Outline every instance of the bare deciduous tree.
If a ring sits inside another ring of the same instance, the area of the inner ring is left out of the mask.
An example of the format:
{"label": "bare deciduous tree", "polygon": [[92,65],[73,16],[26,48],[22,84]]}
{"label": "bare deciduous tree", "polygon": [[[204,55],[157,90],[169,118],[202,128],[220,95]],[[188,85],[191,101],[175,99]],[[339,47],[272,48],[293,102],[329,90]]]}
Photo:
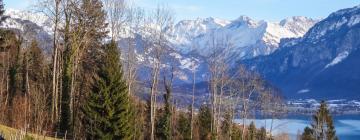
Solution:
{"label": "bare deciduous tree", "polygon": [[124,26],[128,20],[127,5],[125,0],[104,0],[104,7],[107,13],[107,17],[109,24],[111,36],[113,40],[118,40],[120,36],[121,32],[124,32]]}
{"label": "bare deciduous tree", "polygon": [[171,30],[173,26],[173,19],[172,14],[170,9],[164,6],[159,6],[153,13],[150,17],[148,23],[149,27],[146,27],[147,32],[150,32],[151,36],[148,39],[150,40],[147,47],[147,53],[151,54],[150,63],[150,68],[152,72],[151,74],[150,97],[150,105],[151,111],[150,109],[151,133],[151,140],[155,140],[155,128],[156,106],[156,102],[157,94],[158,90],[159,78],[161,72],[161,68],[164,66],[162,63],[163,56],[166,50],[166,46],[168,45],[167,37]]}
{"label": "bare deciduous tree", "polygon": [[220,132],[220,125],[221,121],[220,118],[222,114],[223,104],[223,98],[226,91],[225,92],[225,87],[229,85],[230,80],[229,73],[229,67],[228,69],[229,61],[227,57],[226,57],[232,47],[232,45],[229,40],[228,36],[224,35],[217,39],[214,38],[216,38],[214,33],[212,33],[210,43],[209,41],[209,46],[212,46],[211,50],[213,50],[208,57],[207,61],[208,61],[210,73],[210,79],[209,84],[210,82],[211,101],[213,117],[212,124],[212,132],[215,133],[219,134]]}
{"label": "bare deciduous tree", "polygon": [[270,137],[272,137],[272,133],[274,129],[283,125],[285,124],[279,124],[278,126],[274,126],[274,119],[278,119],[282,117],[286,112],[286,107],[280,94],[277,90],[270,88],[265,88],[261,93],[259,99],[261,101],[259,104],[262,115],[265,119],[265,128],[267,127],[267,123],[266,120],[269,118],[271,122],[270,121],[269,131]]}
{"label": "bare deciduous tree", "polygon": [[59,101],[59,86],[61,81],[59,80],[60,72],[59,68],[60,66],[60,61],[59,50],[60,44],[59,42],[61,39],[59,35],[59,27],[61,23],[63,4],[62,4],[64,0],[38,0],[36,7],[39,11],[47,16],[53,23],[53,54],[52,59],[53,57],[52,64],[52,93],[51,112],[51,119],[52,123],[56,123],[58,121],[59,117],[59,110],[60,106]]}
{"label": "bare deciduous tree", "polygon": [[139,62],[137,60],[137,50],[136,50],[138,35],[142,30],[142,24],[144,24],[144,13],[142,9],[141,8],[129,7],[128,10],[128,20],[127,24],[130,28],[129,27],[127,32],[131,34],[131,35],[127,40],[127,51],[126,49],[127,54],[125,58],[125,62],[124,62],[127,75],[126,79],[127,79],[129,95],[133,95],[134,92],[137,85],[137,79],[136,79]]}
{"label": "bare deciduous tree", "polygon": [[[258,103],[262,103],[261,102],[257,97],[262,90],[263,88],[263,82],[261,78],[256,73],[248,71],[245,67],[241,65],[238,70],[237,73],[237,77],[232,80],[234,88],[232,88],[233,95],[236,103],[239,103],[240,107],[240,111],[236,111],[242,119],[242,123],[243,127],[242,130],[242,134],[244,134],[246,129],[246,124],[247,124],[246,120],[250,117],[251,113],[250,111],[253,111]],[[237,104],[234,104],[234,109],[237,110]],[[245,135],[242,135],[243,139],[245,138]]]}

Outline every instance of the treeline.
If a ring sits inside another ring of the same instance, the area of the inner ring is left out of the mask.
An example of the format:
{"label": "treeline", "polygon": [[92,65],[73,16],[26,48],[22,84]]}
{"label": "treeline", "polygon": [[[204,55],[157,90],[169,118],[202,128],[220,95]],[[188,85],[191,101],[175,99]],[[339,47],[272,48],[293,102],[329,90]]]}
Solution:
{"label": "treeline", "polygon": [[[244,139],[255,140],[272,139],[273,127],[271,123],[269,128],[256,128],[254,123],[247,122],[249,118],[255,118],[256,113],[271,119],[280,118],[286,111],[285,106],[279,93],[264,82],[260,76],[248,71],[243,67],[239,67],[233,74],[224,55],[229,50],[215,49],[230,45],[226,38],[211,41],[208,46],[215,48],[208,59],[210,73],[208,78],[210,95],[210,99],[197,110],[195,105],[196,99],[195,63],[192,65],[194,77],[191,98],[191,104],[186,108],[178,108],[176,102],[173,98],[173,82],[176,77],[176,68],[164,62],[165,56],[170,51],[165,47],[170,44],[166,38],[171,32],[173,25],[173,17],[170,9],[160,5],[156,10],[147,13],[143,9],[132,6],[121,0],[42,0],[37,4],[37,8],[51,19],[53,26],[51,56],[47,55],[40,47],[43,42],[39,42],[36,38],[26,39],[23,35],[7,29],[0,29],[0,70],[0,123],[28,132],[67,139],[163,139],[198,139],[202,140],[215,139]],[[142,44],[145,52],[149,55],[148,64],[144,64],[150,71],[148,81],[138,81],[138,72],[141,67],[136,55],[137,40],[135,36],[140,35],[146,42]],[[120,53],[118,40],[124,35],[128,36],[126,40],[127,44],[122,50],[127,53]],[[146,100],[142,100],[137,96],[141,91],[148,95]],[[5,17],[2,4],[1,17]],[[236,118],[241,118],[238,123],[234,122]]]}

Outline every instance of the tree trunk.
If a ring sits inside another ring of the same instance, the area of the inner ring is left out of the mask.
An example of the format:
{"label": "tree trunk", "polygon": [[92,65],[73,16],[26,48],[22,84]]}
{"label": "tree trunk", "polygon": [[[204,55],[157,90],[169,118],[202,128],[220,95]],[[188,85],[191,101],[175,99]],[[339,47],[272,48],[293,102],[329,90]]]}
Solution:
{"label": "tree trunk", "polygon": [[58,29],[59,11],[59,5],[61,0],[55,0],[55,13],[54,30],[53,43],[54,49],[53,61],[52,86],[52,107],[51,120],[53,124],[56,122],[57,122],[58,110],[57,106],[58,90],[58,68],[58,41],[57,37]]}

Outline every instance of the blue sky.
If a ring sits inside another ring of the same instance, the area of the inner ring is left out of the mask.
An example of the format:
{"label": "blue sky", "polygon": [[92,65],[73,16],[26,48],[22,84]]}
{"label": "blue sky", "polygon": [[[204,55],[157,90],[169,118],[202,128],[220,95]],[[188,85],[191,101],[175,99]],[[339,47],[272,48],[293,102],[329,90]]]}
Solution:
{"label": "blue sky", "polygon": [[[360,4],[360,0],[133,0],[135,4],[145,8],[146,9],[150,9],[154,8],[159,4],[165,4],[175,10],[175,15],[177,20],[186,19],[194,19],[198,17],[214,17],[232,20],[235,19],[241,15],[245,15],[258,20],[263,19],[270,21],[278,21],[287,17],[294,16],[305,16],[315,18],[324,18],[332,12],[339,10],[339,9],[352,7]],[[29,6],[34,0],[3,0],[7,8],[23,9]]]}

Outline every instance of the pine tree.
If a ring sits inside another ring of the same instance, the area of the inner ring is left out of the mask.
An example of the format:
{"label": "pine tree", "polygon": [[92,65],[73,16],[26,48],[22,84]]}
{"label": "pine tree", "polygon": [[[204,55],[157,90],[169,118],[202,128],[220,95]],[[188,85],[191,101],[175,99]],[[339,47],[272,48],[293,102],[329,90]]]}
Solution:
{"label": "pine tree", "polygon": [[248,128],[247,139],[248,140],[256,140],[256,132],[257,132],[254,122],[251,122]]}
{"label": "pine tree", "polygon": [[332,118],[325,102],[326,101],[322,101],[320,105],[319,109],[313,117],[313,123],[311,124],[313,132],[313,136],[314,135],[316,139],[320,139],[320,140],[324,139],[331,140],[337,139],[335,129]]}
{"label": "pine tree", "polygon": [[211,127],[212,117],[213,117],[211,113],[211,109],[206,105],[202,105],[200,108],[198,117],[199,127],[199,134],[201,139],[203,140],[207,140],[211,138]]}
{"label": "pine tree", "polygon": [[311,140],[315,139],[320,140],[336,140],[338,139],[336,135],[335,126],[334,128],[333,120],[327,107],[327,103],[326,105],[325,101],[322,101],[318,110],[313,117],[313,121],[311,125],[311,128],[307,127],[305,128],[303,133],[301,137],[302,140]]}
{"label": "pine tree", "polygon": [[336,140],[338,139],[336,135],[336,133],[335,126],[334,126],[332,117],[330,116],[331,115],[327,116],[327,128],[328,126],[327,130],[326,135],[329,140]]}
{"label": "pine tree", "polygon": [[266,129],[263,127],[261,127],[257,134],[257,140],[266,140]]}
{"label": "pine tree", "polygon": [[115,42],[114,41],[105,48],[105,54],[103,64],[98,72],[98,76],[94,78],[94,82],[92,86],[92,91],[88,97],[84,106],[83,111],[85,115],[84,123],[86,131],[86,135],[87,139],[120,139],[125,140],[133,138],[132,131],[132,125],[133,124],[129,123],[133,113],[131,109],[131,106],[126,83],[123,78],[122,66],[120,62],[120,56]]}
{"label": "pine tree", "polygon": [[312,129],[308,127],[305,127],[304,130],[303,134],[301,136],[301,140],[315,140],[315,138],[314,138]]}

